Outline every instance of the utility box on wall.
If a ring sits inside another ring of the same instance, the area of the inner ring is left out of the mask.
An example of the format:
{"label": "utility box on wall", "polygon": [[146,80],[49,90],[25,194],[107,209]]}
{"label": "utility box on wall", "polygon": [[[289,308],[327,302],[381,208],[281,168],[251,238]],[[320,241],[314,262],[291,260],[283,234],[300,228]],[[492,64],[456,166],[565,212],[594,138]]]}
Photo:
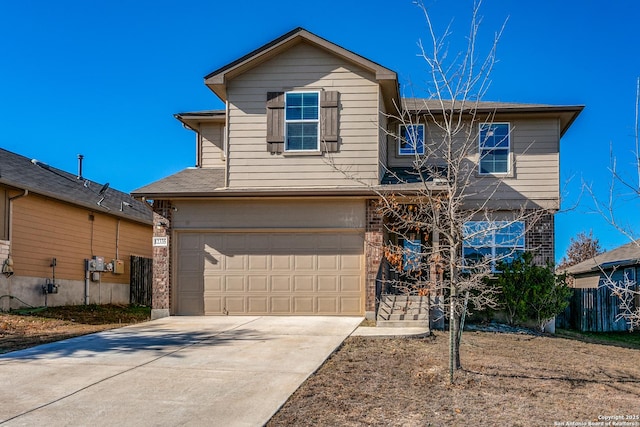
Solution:
{"label": "utility box on wall", "polygon": [[112,261],[113,265],[113,274],[124,274],[125,270],[124,260],[114,260]]}
{"label": "utility box on wall", "polygon": [[86,260],[86,270],[92,272],[100,272],[105,271],[105,266],[103,257],[94,256],[92,259]]}

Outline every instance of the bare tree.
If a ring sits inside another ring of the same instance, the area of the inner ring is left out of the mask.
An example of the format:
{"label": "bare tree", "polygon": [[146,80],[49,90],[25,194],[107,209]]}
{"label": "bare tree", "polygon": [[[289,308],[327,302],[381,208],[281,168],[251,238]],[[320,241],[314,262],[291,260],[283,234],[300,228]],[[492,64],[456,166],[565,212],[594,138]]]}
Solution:
{"label": "bare tree", "polygon": [[603,250],[598,239],[593,236],[593,232],[591,229],[588,234],[584,232],[580,232],[574,237],[570,238],[570,243],[565,254],[557,266],[560,271],[579,263],[593,258],[597,255],[601,254]]}
{"label": "bare tree", "polygon": [[640,328],[640,291],[637,287],[637,278],[624,274],[622,279],[618,280],[613,279],[615,271],[606,274],[601,286],[605,286],[609,288],[612,294],[618,299],[619,313],[616,320],[624,319],[628,326],[631,332]]}
{"label": "bare tree", "polygon": [[[634,209],[633,206],[640,204],[640,150],[639,146],[640,136],[639,120],[640,108],[640,77],[636,82],[635,123],[634,133],[635,151],[633,155],[633,171],[630,175],[637,175],[633,177],[621,173],[617,165],[617,160],[613,152],[613,146],[610,151],[610,180],[607,198],[603,200],[596,194],[591,185],[583,185],[590,194],[597,212],[606,222],[640,248],[640,230],[634,229],[634,225],[623,222],[619,217],[621,203],[624,209]],[[600,286],[607,286],[618,298],[621,318],[625,319],[631,331],[640,326],[640,290],[635,277],[629,278],[625,277],[621,280],[615,280],[613,276],[616,271],[608,272],[600,266],[603,279]]]}
{"label": "bare tree", "polygon": [[[495,34],[486,54],[479,56],[477,42],[481,19],[479,15],[480,1],[474,5],[465,51],[451,57],[447,47],[452,33],[450,26],[439,36],[424,4],[418,3],[427,23],[429,43],[419,42],[420,55],[427,65],[431,86],[429,99],[405,99],[404,104],[397,106],[397,113],[388,117],[391,124],[400,124],[388,133],[402,146],[411,148],[414,154],[412,169],[400,172],[387,171],[398,185],[379,192],[379,211],[384,217],[388,239],[383,250],[390,269],[385,286],[406,293],[439,297],[449,322],[449,379],[453,384],[455,371],[461,368],[460,344],[465,316],[472,311],[498,307],[497,289],[488,279],[495,270],[496,261],[511,259],[519,251],[524,250],[524,235],[547,211],[524,203],[517,206],[500,206],[494,202],[496,194],[504,184],[504,179],[491,173],[479,174],[483,157],[479,146],[499,146],[510,137],[512,129],[496,126],[494,120],[496,111],[481,101],[490,84],[490,76],[496,62],[496,51],[504,26]],[[497,234],[503,246],[499,252],[488,247],[487,240],[495,239]]]}
{"label": "bare tree", "polygon": [[[453,55],[447,50],[453,33],[450,24],[440,36],[424,3],[416,2],[427,23],[428,42],[418,41],[419,55],[425,62],[430,86],[428,99],[405,98],[394,113],[385,113],[386,125],[382,129],[386,136],[411,152],[411,166],[400,171],[389,168],[384,171],[389,181],[380,186],[370,185],[349,169],[339,166],[330,155],[324,160],[347,177],[369,187],[378,197],[377,212],[384,220],[386,238],[382,250],[388,267],[382,281],[385,291],[422,296],[437,301],[442,317],[449,320],[449,381],[453,384],[455,371],[461,368],[460,345],[465,317],[469,313],[489,308],[499,308],[498,289],[489,279],[496,271],[496,262],[510,260],[525,249],[535,252],[537,247],[525,247],[525,235],[535,227],[544,216],[552,214],[552,210],[527,201],[503,203],[497,193],[507,189],[506,174],[482,169],[484,159],[491,157],[491,149],[482,154],[482,147],[499,147],[511,137],[512,128],[494,120],[498,112],[496,104],[481,101],[490,86],[490,77],[496,62],[496,49],[506,23],[497,31],[485,53],[479,54],[478,35],[482,19],[479,14],[481,4],[478,0],[474,5],[463,52]],[[502,244],[498,251],[487,242],[497,240]],[[545,264],[546,259],[536,258],[538,264]]]}

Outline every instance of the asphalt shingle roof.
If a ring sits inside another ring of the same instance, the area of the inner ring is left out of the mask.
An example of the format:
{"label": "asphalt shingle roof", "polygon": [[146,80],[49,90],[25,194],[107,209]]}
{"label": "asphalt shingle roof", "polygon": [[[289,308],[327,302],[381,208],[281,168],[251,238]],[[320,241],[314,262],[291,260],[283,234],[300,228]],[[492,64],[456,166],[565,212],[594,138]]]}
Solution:
{"label": "asphalt shingle roof", "polygon": [[593,258],[567,268],[565,271],[571,274],[577,274],[590,272],[602,268],[607,269],[615,266],[636,265],[640,265],[640,242],[632,242],[603,253]]}
{"label": "asphalt shingle roof", "polygon": [[101,184],[84,178],[79,178],[75,175],[9,151],[0,148],[0,184],[24,190],[54,199],[85,207],[96,212],[102,212],[139,222],[152,224],[152,213],[146,203],[135,199],[128,194],[109,187],[105,184]]}
{"label": "asphalt shingle roof", "polygon": [[143,195],[151,198],[153,194],[194,194],[209,193],[217,189],[222,189],[225,185],[225,170],[222,168],[188,168],[140,188],[132,191],[132,195]]}

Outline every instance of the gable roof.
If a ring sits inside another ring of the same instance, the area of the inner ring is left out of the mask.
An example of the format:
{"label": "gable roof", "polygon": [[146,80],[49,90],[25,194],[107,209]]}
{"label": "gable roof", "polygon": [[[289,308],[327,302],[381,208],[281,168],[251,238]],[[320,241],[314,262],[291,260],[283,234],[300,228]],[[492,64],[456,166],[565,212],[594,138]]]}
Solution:
{"label": "gable roof", "polygon": [[224,101],[226,101],[226,85],[228,81],[272,58],[282,52],[300,43],[307,43],[317,47],[373,73],[381,86],[384,99],[388,102],[399,99],[399,92],[396,72],[318,36],[301,27],[299,27],[291,31],[205,76],[205,84]]}
{"label": "gable roof", "polygon": [[615,267],[621,267],[635,265],[640,265],[640,241],[638,242],[632,242],[598,255],[593,258],[567,268],[564,271],[571,274],[576,275],[594,272],[598,272],[601,268],[605,270]]}
{"label": "gable roof", "polygon": [[95,212],[101,212],[130,220],[147,224],[152,224],[153,214],[146,203],[136,200],[127,194],[96,182],[85,179],[43,163],[0,148],[0,184],[19,190],[26,190],[30,193],[36,194],[87,208]]}
{"label": "gable roof", "polygon": [[146,197],[151,199],[159,197],[167,197],[167,195],[180,195],[185,196],[194,195],[200,195],[224,188],[225,184],[225,168],[197,168],[191,167],[132,191],[133,197]]}
{"label": "gable roof", "polygon": [[445,109],[453,108],[457,111],[485,114],[545,114],[550,114],[559,118],[561,126],[561,135],[562,137],[585,107],[581,105],[575,105],[563,106],[543,104],[515,103],[504,102],[482,101],[477,102],[471,101],[458,101],[444,100],[416,98],[402,98],[404,110],[415,114],[430,113],[436,114],[443,110],[443,105]]}

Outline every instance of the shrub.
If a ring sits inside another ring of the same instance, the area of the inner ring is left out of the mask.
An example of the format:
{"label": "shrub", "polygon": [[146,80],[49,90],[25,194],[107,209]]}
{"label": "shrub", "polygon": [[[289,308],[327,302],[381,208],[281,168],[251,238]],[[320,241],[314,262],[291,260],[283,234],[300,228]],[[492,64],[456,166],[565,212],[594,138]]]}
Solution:
{"label": "shrub", "polygon": [[511,262],[499,262],[496,268],[502,272],[497,275],[496,282],[501,292],[501,302],[509,323],[512,324],[530,319],[535,321],[537,326],[542,330],[547,322],[566,308],[571,291],[566,282],[566,275],[556,275],[552,265],[548,264],[544,267],[533,264],[533,255],[527,251],[515,257]]}

